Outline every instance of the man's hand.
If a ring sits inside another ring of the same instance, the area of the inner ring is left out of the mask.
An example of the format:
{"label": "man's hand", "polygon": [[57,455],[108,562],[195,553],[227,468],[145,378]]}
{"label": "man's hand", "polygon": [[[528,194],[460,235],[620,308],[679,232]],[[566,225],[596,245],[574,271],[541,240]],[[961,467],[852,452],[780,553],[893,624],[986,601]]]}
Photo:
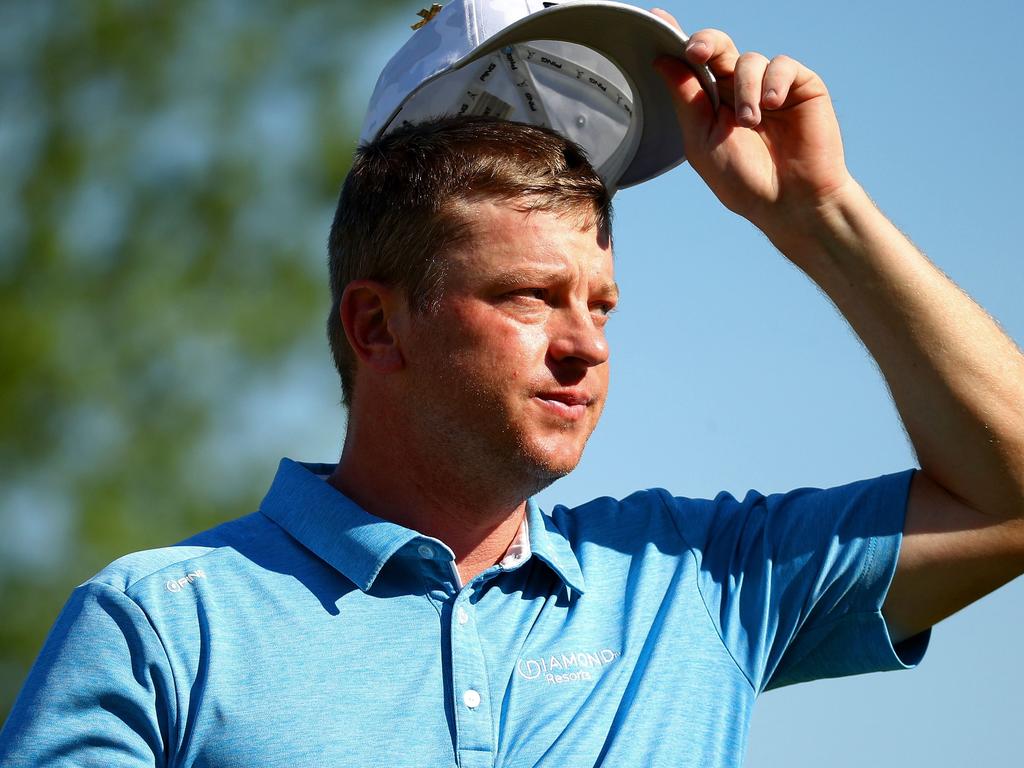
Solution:
{"label": "man's hand", "polygon": [[[726,207],[750,220],[774,240],[773,231],[787,226],[819,206],[852,181],[846,168],[840,132],[828,91],[818,75],[790,57],[780,56],[770,60],[758,53],[740,54],[732,40],[720,30],[706,29],[691,36],[685,55],[692,64],[708,65],[718,81],[723,103],[717,114],[689,67],[679,59],[665,57],[654,63],[674,95],[688,160]],[[669,13],[657,9],[652,12],[678,28],[678,24]]]}

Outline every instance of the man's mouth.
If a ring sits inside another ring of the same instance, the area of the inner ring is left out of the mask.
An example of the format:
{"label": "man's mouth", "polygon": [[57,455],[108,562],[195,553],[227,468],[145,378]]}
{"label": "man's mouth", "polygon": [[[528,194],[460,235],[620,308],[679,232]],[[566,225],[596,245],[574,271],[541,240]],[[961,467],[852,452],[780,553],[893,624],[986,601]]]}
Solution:
{"label": "man's mouth", "polygon": [[585,392],[574,390],[543,392],[535,394],[534,398],[548,412],[568,420],[577,420],[583,418],[589,406],[593,403],[593,398]]}

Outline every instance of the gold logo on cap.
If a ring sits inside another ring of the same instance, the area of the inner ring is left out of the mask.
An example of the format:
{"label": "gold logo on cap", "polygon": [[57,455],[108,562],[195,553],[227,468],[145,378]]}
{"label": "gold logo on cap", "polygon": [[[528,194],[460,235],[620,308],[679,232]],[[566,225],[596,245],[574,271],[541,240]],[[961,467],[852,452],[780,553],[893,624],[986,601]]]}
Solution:
{"label": "gold logo on cap", "polygon": [[411,29],[418,30],[434,19],[442,9],[443,5],[434,3],[429,10],[425,9],[419,10],[417,14],[422,20],[411,26]]}

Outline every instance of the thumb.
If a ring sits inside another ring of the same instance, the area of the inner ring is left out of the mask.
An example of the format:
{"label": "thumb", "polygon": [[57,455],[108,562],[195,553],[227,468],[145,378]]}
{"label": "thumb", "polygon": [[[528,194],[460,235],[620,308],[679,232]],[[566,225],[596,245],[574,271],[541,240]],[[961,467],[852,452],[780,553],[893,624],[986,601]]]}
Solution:
{"label": "thumb", "polygon": [[689,66],[677,57],[661,56],[653,62],[655,69],[659,72],[672,96],[687,152],[703,147],[716,119],[714,107]]}

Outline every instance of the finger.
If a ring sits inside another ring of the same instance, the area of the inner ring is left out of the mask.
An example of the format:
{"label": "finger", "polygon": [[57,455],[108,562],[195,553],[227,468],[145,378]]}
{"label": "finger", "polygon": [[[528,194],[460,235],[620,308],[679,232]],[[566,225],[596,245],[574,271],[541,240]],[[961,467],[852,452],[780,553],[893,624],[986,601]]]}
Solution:
{"label": "finger", "polygon": [[739,56],[739,52],[731,38],[722,31],[713,29],[704,29],[692,34],[686,46],[686,56],[688,60],[695,64],[708,66],[716,77],[732,77]]}
{"label": "finger", "polygon": [[802,66],[795,60],[788,56],[780,55],[771,60],[764,74],[761,101],[762,107],[769,110],[781,108],[785,104],[793,85],[801,71]]}
{"label": "finger", "polygon": [[738,124],[747,127],[755,127],[760,123],[761,115],[761,110],[760,106],[762,97],[764,77],[770,61],[764,56],[758,53],[745,53],[737,59],[734,75],[734,107]]}
{"label": "finger", "polygon": [[655,68],[663,78],[667,87],[672,94],[683,136],[684,144],[692,150],[702,146],[716,118],[714,108],[693,72],[685,62],[673,57],[661,56],[654,63]]}
{"label": "finger", "polygon": [[674,27],[679,31],[682,32],[681,26],[672,14],[660,8],[652,8],[651,13]]}

